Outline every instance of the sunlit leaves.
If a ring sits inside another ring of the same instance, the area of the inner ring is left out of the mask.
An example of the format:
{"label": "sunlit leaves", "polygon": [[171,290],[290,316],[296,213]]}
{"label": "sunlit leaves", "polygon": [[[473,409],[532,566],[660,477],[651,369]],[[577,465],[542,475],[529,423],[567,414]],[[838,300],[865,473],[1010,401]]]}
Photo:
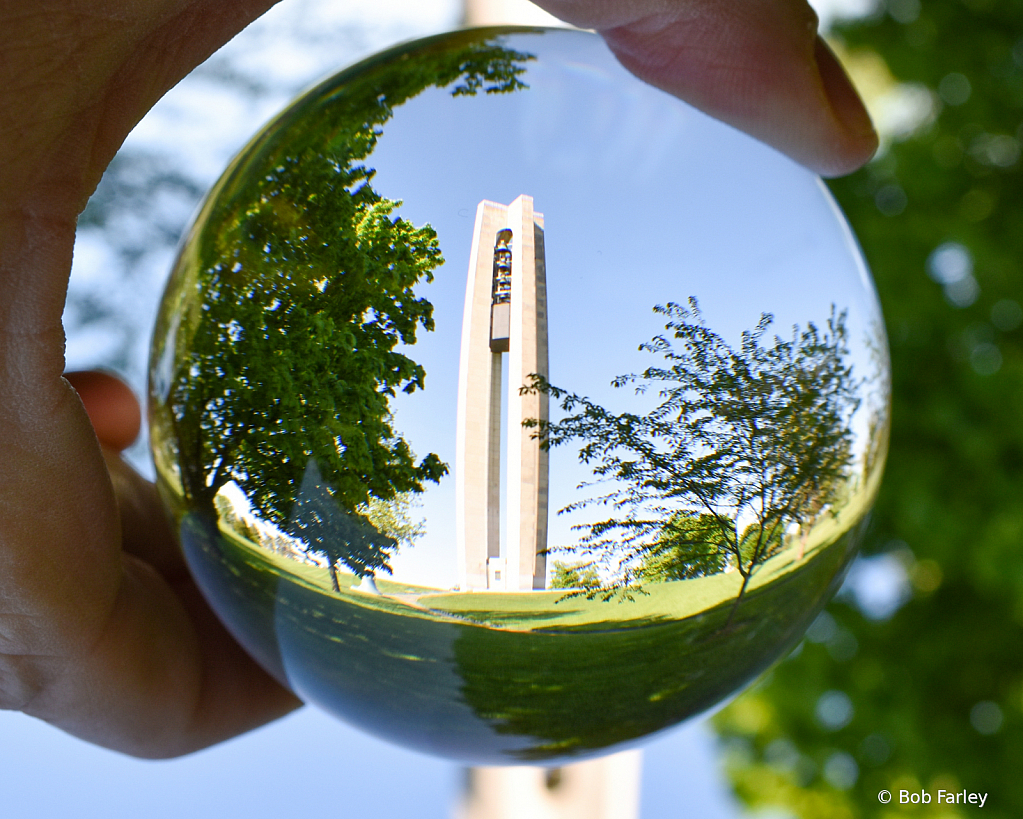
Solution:
{"label": "sunlit leaves", "polygon": [[[182,487],[189,502],[212,513],[214,496],[228,481],[235,481],[267,520],[283,526],[288,520],[308,464],[314,463],[325,484],[322,495],[306,497],[306,532],[316,531],[323,508],[352,511],[422,489],[424,481],[438,481],[448,470],[434,453],[418,460],[392,420],[390,398],[424,388],[427,373],[404,350],[416,343],[418,332],[433,330],[432,305],[416,291],[443,262],[434,230],[428,225],[417,227],[399,215],[401,202],[382,198],[372,187],[371,154],[395,108],[430,87],[448,88],[455,96],[510,92],[522,87],[523,63],[533,57],[504,48],[477,33],[466,33],[458,48],[424,48],[368,72],[363,66],[340,79],[326,106],[322,90],[311,108],[301,102],[251,150],[216,192],[194,241],[195,289],[175,341],[175,365],[166,401],[179,459]],[[369,560],[359,569],[383,568]],[[288,127],[301,117],[302,127]]]}

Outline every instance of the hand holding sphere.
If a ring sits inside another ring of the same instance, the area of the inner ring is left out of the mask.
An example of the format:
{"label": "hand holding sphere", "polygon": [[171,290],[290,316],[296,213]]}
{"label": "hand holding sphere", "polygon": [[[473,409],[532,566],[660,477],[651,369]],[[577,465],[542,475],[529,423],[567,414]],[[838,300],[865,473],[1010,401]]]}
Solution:
{"label": "hand holding sphere", "polygon": [[[87,15],[74,3],[10,5],[3,11],[3,49],[21,55],[6,65],[0,101],[8,127],[2,185],[0,343],[0,481],[4,616],[0,686],[3,707],[22,709],[91,741],[145,756],[173,755],[215,742],[286,712],[297,701],[256,667],[219,627],[175,559],[151,492],[117,464],[112,476],[79,400],[64,380],[60,320],[77,215],[122,139],[149,106],[171,85],[269,4],[264,3],[180,4],[90,4]],[[829,72],[827,81],[793,86],[799,97],[781,113],[745,112],[763,122],[766,137],[784,130],[792,146],[806,132],[811,140],[798,155],[825,170],[848,169],[868,157],[874,142],[831,116],[828,89],[840,87]],[[764,29],[763,48],[805,78],[821,74],[803,16],[788,40],[778,41],[773,25]],[[113,419],[125,404],[113,386],[96,384],[82,391],[102,442],[117,444],[126,425]],[[653,55],[683,21],[647,19],[648,49],[636,44],[644,27],[624,21],[607,21],[633,34],[632,52]],[[715,87],[715,78],[694,70],[692,76],[704,82],[694,101],[727,113],[734,77]],[[732,30],[745,28],[751,39],[767,22],[734,13],[731,4],[694,4],[708,21],[713,7]],[[786,86],[772,80],[781,74],[763,71],[763,81],[783,97]],[[775,44],[798,41],[805,45],[779,54]],[[780,3],[778,20],[792,20],[789,3]],[[809,133],[801,125],[802,116],[823,126]]]}

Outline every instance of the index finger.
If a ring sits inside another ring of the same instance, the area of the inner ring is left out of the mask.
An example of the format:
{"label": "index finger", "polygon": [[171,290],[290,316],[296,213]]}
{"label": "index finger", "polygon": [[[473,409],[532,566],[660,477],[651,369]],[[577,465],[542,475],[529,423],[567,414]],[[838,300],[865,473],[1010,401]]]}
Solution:
{"label": "index finger", "polygon": [[538,0],[546,10],[576,25],[598,29],[624,66],[645,81],[758,138],[826,177],[851,172],[871,158],[879,142],[866,109],[841,65],[817,32],[818,17],[804,0],[638,0],[624,4],[605,0]]}

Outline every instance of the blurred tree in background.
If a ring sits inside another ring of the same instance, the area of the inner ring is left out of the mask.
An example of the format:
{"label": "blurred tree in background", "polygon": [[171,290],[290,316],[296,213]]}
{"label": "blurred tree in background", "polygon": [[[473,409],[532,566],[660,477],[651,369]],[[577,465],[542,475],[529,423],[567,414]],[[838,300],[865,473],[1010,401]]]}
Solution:
{"label": "blurred tree in background", "polygon": [[[897,789],[987,791],[986,817],[1023,817],[1023,569],[1023,194],[1020,153],[1023,130],[1023,2],[1019,0],[886,0],[872,16],[838,26],[836,34],[851,64],[879,66],[881,57],[895,79],[933,105],[931,118],[912,134],[892,140],[866,169],[830,185],[860,238],[883,303],[893,362],[893,423],[888,467],[859,570],[885,575],[895,591],[904,581],[905,605],[896,592],[886,604],[855,593],[833,603],[792,656],[716,717],[733,786],[746,804],[812,819],[903,816]],[[934,802],[914,809],[914,816],[965,816],[970,809]],[[896,794],[888,807],[877,800],[882,788]]]}

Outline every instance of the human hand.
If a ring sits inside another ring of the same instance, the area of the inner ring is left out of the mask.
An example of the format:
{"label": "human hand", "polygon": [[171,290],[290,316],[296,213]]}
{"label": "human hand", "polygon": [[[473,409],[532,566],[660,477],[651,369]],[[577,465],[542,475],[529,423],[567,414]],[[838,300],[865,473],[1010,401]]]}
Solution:
{"label": "human hand", "polygon": [[89,741],[143,757],[182,754],[248,730],[299,705],[297,699],[255,665],[219,625],[188,577],[152,489],[113,453],[137,432],[138,406],[129,392],[112,378],[96,374],[64,378],[62,319],[77,217],[125,135],[167,89],[272,3],[263,0],[11,0],[0,6],[0,324],[0,707],[23,710]]}
{"label": "human hand", "polygon": [[[0,707],[24,710],[86,740],[140,756],[174,756],[214,743],[284,714],[299,702],[251,661],[220,626],[190,581],[151,485],[141,480],[117,455],[138,430],[138,403],[118,381],[102,374],[70,374],[64,379],[62,316],[77,217],[107,164],[131,128],[167,89],[267,7],[272,0],[7,0],[0,13],[0,144],[0,425]],[[575,23],[600,29],[626,65],[644,78],[761,137],[822,172],[841,172],[867,160],[876,143],[868,121],[845,78],[809,28],[814,21],[795,0],[680,0],[665,11],[665,1],[639,0],[628,5],[602,0],[544,0],[548,8]]]}

